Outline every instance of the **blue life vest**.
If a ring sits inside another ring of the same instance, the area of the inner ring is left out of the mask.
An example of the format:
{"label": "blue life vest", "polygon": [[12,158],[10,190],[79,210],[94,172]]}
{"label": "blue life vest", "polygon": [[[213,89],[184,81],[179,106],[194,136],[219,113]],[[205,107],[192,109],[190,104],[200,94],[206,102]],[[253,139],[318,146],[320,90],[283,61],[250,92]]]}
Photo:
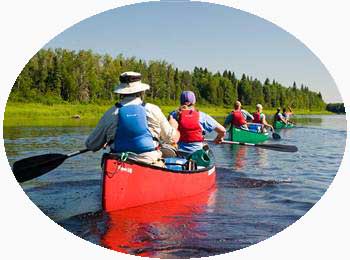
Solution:
{"label": "blue life vest", "polygon": [[117,103],[117,107],[119,107],[118,116],[118,124],[115,138],[114,143],[114,147],[116,152],[133,152],[138,154],[155,150],[154,139],[148,127],[147,119],[144,104],[140,105],[131,105],[123,106]]}

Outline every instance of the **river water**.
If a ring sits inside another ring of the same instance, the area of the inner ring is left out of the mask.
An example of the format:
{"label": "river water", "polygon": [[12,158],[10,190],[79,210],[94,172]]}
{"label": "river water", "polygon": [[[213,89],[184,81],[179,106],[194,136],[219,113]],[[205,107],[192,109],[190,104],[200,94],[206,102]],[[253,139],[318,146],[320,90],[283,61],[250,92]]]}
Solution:
{"label": "river water", "polygon": [[[45,214],[60,225],[78,236],[101,246],[130,254],[162,258],[184,258],[208,256],[233,251],[252,245],[270,237],[284,229],[299,219],[318,201],[328,188],[337,172],[343,156],[346,137],[346,125],[345,116],[340,115],[324,116],[300,116],[294,119],[298,124],[298,128],[281,130],[279,134],[283,137],[281,141],[271,140],[266,143],[275,143],[296,145],[300,151],[296,153],[284,153],[251,147],[231,145],[211,145],[216,158],[217,174],[217,183],[216,188],[200,195],[180,200],[159,203],[108,213],[101,211],[101,177],[100,160],[102,152],[90,153],[71,158],[54,171],[21,185],[28,196]],[[91,127],[77,126],[79,127],[18,127],[4,128],[5,147],[10,164],[21,158],[52,152],[67,153],[84,147],[84,141],[92,129]]]}

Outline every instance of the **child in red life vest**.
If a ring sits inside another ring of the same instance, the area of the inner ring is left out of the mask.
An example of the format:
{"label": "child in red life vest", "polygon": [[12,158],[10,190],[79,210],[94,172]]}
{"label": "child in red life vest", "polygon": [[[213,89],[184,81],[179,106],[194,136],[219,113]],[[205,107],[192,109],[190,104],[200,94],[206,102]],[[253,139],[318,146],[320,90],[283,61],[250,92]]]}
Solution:
{"label": "child in red life vest", "polygon": [[247,129],[248,131],[247,119],[252,120],[255,118],[249,113],[241,108],[241,103],[238,101],[236,101],[234,105],[234,109],[226,118],[224,123],[224,127],[232,126],[238,128]]}
{"label": "child in red life vest", "polygon": [[[180,133],[180,138],[178,144],[178,150],[182,153],[186,155],[192,154],[194,152],[203,148],[204,135],[213,131],[217,132],[217,136],[215,140],[216,143],[220,143],[222,142],[226,132],[225,128],[214,119],[210,116],[202,112],[198,111],[195,107],[196,99],[195,94],[191,91],[183,91],[180,97],[180,101],[181,105],[178,110],[174,111],[170,113],[169,118],[174,118],[178,124],[177,128]],[[174,124],[173,127],[177,127]]]}
{"label": "child in red life vest", "polygon": [[263,108],[261,104],[257,104],[256,107],[256,112],[253,113],[253,118],[254,116],[253,123],[256,123],[261,124],[265,127],[268,127],[274,130],[272,125],[268,124],[267,120],[266,122],[266,117],[264,113],[262,113]]}

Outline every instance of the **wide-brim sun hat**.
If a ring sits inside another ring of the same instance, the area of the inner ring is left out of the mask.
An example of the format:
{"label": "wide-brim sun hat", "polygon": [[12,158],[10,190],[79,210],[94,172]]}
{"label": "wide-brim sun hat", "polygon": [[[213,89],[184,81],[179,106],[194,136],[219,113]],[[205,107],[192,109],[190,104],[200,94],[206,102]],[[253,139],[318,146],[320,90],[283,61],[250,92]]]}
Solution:
{"label": "wide-brim sun hat", "polygon": [[141,82],[141,75],[140,73],[129,71],[131,72],[125,72],[121,74],[119,78],[120,80],[120,84],[115,87],[114,92],[114,93],[119,94],[131,94],[145,91],[150,89],[150,85]]}

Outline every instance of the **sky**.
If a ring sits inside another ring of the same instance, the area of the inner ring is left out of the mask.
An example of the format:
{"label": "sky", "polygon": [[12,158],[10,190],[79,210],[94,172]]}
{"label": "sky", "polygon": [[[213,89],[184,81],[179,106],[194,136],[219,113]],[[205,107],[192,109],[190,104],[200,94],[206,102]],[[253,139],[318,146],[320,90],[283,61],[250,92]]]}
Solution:
{"label": "sky", "polygon": [[122,53],[124,57],[134,57],[146,60],[164,60],[183,70],[191,70],[195,67],[206,67],[213,72],[228,70],[234,71],[239,79],[243,73],[263,81],[267,78],[276,80],[285,86],[292,86],[294,80],[299,88],[302,83],[314,91],[320,91],[325,102],[341,102],[341,98],[334,81],[327,70],[318,58],[302,43],[293,36],[274,24],[251,14],[229,7],[207,3],[193,2],[148,2],[114,9],[91,17],[69,28],[50,41],[44,48],[65,48],[73,50],[90,49],[97,53],[115,56]]}

